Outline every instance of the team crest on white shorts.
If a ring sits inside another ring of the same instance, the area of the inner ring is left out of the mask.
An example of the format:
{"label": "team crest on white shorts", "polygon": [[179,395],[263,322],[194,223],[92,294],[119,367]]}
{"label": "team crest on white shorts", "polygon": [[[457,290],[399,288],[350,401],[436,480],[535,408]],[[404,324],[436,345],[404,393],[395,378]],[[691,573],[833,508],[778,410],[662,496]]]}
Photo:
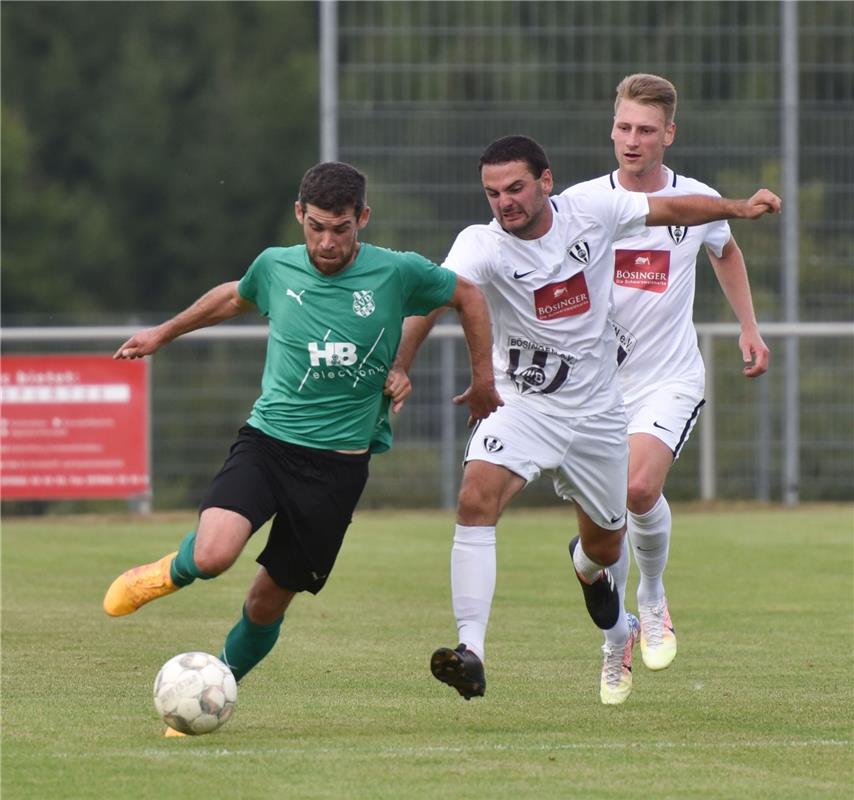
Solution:
{"label": "team crest on white shorts", "polygon": [[495,453],[503,450],[504,446],[502,441],[496,437],[492,436],[485,436],[483,442],[486,452],[491,453]]}
{"label": "team crest on white shorts", "polygon": [[353,310],[358,316],[367,317],[371,315],[376,309],[372,290],[353,291]]}

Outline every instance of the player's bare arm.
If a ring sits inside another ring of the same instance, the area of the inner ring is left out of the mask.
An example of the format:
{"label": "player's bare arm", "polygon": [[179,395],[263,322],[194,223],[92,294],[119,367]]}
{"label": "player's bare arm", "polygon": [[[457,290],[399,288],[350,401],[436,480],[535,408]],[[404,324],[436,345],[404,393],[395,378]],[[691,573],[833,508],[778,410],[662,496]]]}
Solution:
{"label": "player's bare arm", "polygon": [[407,317],[404,322],[402,338],[392,367],[406,372],[410,370],[416,355],[421,345],[435,324],[437,320],[449,307],[445,306],[436,309],[428,315]]}
{"label": "player's bare arm", "polygon": [[[393,366],[393,370],[409,371],[419,348],[440,316],[450,307],[458,311],[470,353],[472,376],[472,384],[463,394],[453,399],[455,403],[468,403],[472,419],[483,419],[503,403],[495,387],[491,358],[492,338],[488,308],[481,292],[475,285],[458,276],[455,292],[447,306],[436,309],[428,315],[408,317],[404,323],[402,339]],[[397,411],[402,403],[395,409],[393,399],[393,411]]]}
{"label": "player's bare arm", "polygon": [[760,335],[758,323],[755,316],[747,270],[742,252],[732,237],[724,247],[720,258],[707,249],[709,258],[721,288],[741,327],[739,345],[744,363],[743,374],[747,377],[757,377],[767,371],[771,352]]}
{"label": "player's bare arm", "polygon": [[[404,321],[402,337],[395,359],[390,369],[383,393],[392,397],[391,411],[396,414],[400,412],[406,399],[411,393],[411,383],[408,377],[408,373],[414,360],[416,353],[434,325],[439,316],[446,311],[448,307],[440,307],[426,316],[419,316],[407,317]],[[401,376],[405,377],[405,384]]]}
{"label": "player's bare arm", "polygon": [[722,219],[755,219],[769,213],[780,213],[781,201],[778,196],[766,189],[761,189],[750,198],[737,200],[700,195],[690,195],[667,197],[648,197],[649,211],[646,220],[647,226],[676,225],[694,226]]}
{"label": "player's bare arm", "polygon": [[484,419],[497,409],[503,402],[495,387],[492,359],[492,344],[491,321],[486,301],[480,289],[472,283],[458,276],[455,291],[448,305],[457,310],[469,350],[472,381],[464,393],[454,398],[455,405],[467,404],[470,412],[469,424]]}
{"label": "player's bare arm", "polygon": [[192,305],[169,320],[157,326],[140,331],[120,346],[113,356],[114,359],[136,359],[155,353],[159,348],[184,334],[197,329],[214,325],[237,316],[255,307],[252,303],[242,298],[237,290],[238,282],[234,281],[218,285],[196,300]]}

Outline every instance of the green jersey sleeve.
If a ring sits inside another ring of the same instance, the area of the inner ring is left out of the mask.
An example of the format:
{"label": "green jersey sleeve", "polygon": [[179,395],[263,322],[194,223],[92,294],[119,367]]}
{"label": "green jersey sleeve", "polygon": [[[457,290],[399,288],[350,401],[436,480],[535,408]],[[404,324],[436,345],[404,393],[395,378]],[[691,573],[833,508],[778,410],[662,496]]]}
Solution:
{"label": "green jersey sleeve", "polygon": [[405,284],[404,316],[424,316],[436,308],[446,305],[452,299],[456,286],[457,276],[453,271],[440,267],[426,258],[416,253],[411,252],[403,254],[407,257],[406,267],[402,272]]}
{"label": "green jersey sleeve", "polygon": [[238,291],[241,297],[253,303],[265,317],[269,316],[270,302],[271,270],[275,263],[274,258],[275,248],[268,248],[258,255],[239,282]]}

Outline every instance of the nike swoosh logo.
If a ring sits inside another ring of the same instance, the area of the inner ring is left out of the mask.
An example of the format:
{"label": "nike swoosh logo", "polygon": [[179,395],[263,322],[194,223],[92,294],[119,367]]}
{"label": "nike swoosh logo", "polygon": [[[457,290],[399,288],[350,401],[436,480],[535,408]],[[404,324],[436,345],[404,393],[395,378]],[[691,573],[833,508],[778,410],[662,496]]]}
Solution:
{"label": "nike swoosh logo", "polygon": [[672,430],[661,425],[656,421],[654,421],[653,424],[654,427],[670,432],[672,432]]}
{"label": "nike swoosh logo", "polygon": [[514,271],[513,275],[514,279],[520,279],[525,277],[536,272],[536,269],[526,272],[521,274],[516,271]]}
{"label": "nike swoosh logo", "polygon": [[624,515],[620,515],[612,518],[610,521],[611,524],[614,524],[622,520]]}

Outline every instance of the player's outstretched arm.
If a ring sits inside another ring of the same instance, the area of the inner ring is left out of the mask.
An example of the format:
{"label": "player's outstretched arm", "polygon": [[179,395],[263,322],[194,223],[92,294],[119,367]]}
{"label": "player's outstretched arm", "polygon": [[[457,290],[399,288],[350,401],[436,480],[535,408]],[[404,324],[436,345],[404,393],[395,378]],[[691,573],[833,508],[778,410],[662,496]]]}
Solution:
{"label": "player's outstretched arm", "polygon": [[733,237],[724,247],[720,258],[708,250],[709,258],[721,288],[741,327],[739,345],[744,363],[743,374],[747,377],[757,377],[767,371],[771,352],[760,335],[754,309],[747,270],[742,252]]}
{"label": "player's outstretched arm", "polygon": [[649,211],[646,220],[646,226],[676,225],[693,226],[723,219],[755,219],[769,213],[779,213],[781,209],[781,201],[778,196],[766,189],[761,189],[750,198],[738,200],[701,195],[690,195],[667,197],[648,197]]}
{"label": "player's outstretched arm", "polygon": [[200,328],[214,325],[250,310],[254,305],[240,296],[237,290],[238,281],[222,284],[210,290],[197,300],[189,307],[174,317],[159,325],[138,332],[119,347],[112,357],[116,359],[134,359],[153,354],[161,347],[181,335]]}

